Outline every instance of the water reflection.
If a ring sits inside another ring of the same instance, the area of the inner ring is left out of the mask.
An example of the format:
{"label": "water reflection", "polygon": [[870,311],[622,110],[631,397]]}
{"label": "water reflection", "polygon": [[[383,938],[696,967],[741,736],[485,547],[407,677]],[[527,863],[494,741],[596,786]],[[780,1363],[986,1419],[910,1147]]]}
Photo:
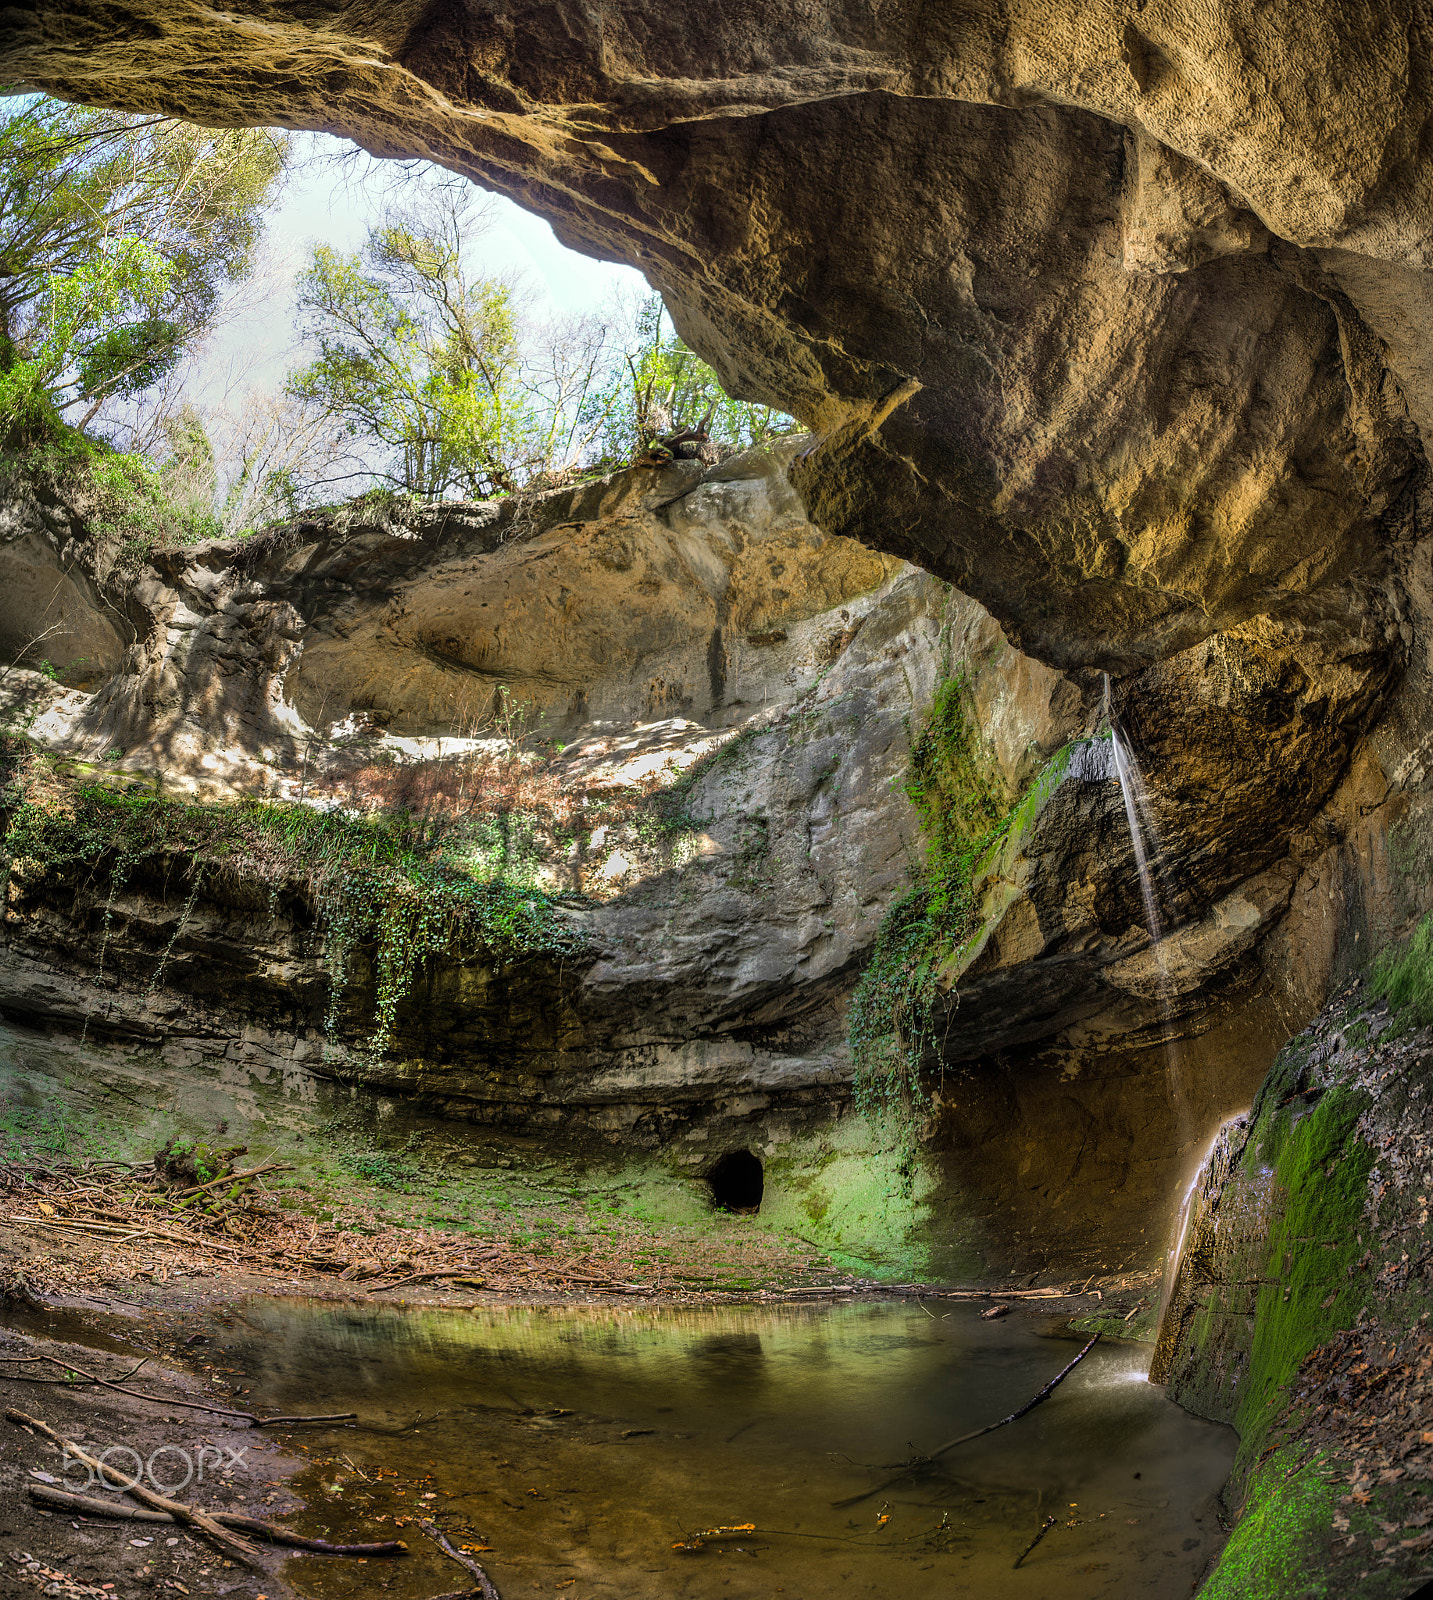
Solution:
{"label": "water reflection", "polygon": [[[1013,1600],[1187,1594],[1220,1538],[1208,1504],[1232,1462],[1234,1435],[1186,1415],[1142,1379],[1148,1352],[1128,1346],[1098,1346],[1056,1394],[1029,1417],[945,1458],[940,1470],[844,1512],[830,1502],[871,1486],[889,1465],[1015,1409],[1062,1367],[1076,1347],[1019,1316],[985,1323],[971,1306],[936,1313],[911,1305],[675,1309],[591,1307],[403,1313],[259,1302],[246,1309],[249,1333],[234,1351],[266,1397],[282,1409],[359,1409],[363,1424],[314,1438],[315,1465],[302,1484],[311,1508],[299,1525],[356,1535],[432,1509],[460,1538],[492,1547],[483,1557],[504,1595],[754,1597],[890,1596],[1010,1595]],[[331,1598],[385,1593],[406,1600],[455,1588],[462,1576],[414,1538],[414,1558],[383,1569],[297,1559],[288,1571],[300,1593]],[[676,1552],[671,1545],[704,1528],[749,1524],[757,1530]],[[1061,1520],[1018,1572],[1011,1563],[1051,1512]]]}

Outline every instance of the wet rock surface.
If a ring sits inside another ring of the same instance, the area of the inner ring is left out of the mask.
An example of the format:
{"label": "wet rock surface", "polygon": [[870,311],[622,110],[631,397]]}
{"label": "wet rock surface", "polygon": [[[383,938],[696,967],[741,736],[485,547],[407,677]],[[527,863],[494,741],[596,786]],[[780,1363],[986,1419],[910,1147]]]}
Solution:
{"label": "wet rock surface", "polygon": [[1355,983],[1284,1048],[1249,1114],[1225,1125],[1191,1195],[1179,1268],[1160,1330],[1151,1376],[1197,1413],[1236,1424],[1243,1444],[1225,1502],[1240,1524],[1206,1592],[1215,1595],[1297,1592],[1316,1584],[1341,1582],[1363,1596],[1404,1595],[1427,1568],[1426,1482],[1433,1476],[1433,1396],[1426,1326],[1430,1260],[1428,1225],[1433,1142],[1426,1105],[1433,1061],[1430,1035]]}

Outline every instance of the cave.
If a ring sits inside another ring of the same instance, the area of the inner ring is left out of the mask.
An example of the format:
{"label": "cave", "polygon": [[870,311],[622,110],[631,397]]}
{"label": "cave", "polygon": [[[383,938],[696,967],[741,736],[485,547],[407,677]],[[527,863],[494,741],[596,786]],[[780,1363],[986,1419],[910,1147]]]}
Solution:
{"label": "cave", "polygon": [[[252,1251],[292,1210],[270,1172],[368,1207],[359,1227],[307,1209],[312,1283],[461,1295],[497,1260],[540,1288],[564,1282],[660,1323],[679,1284],[751,1296],[750,1240],[781,1257],[771,1280],[840,1329],[848,1292],[884,1295],[882,1348],[903,1349],[902,1294],[951,1293],[931,1338],[1012,1339],[1021,1327],[1100,1341],[1087,1369],[1151,1378],[1139,1401],[1206,1459],[1197,1502],[1226,1477],[1230,1526],[1160,1525],[1170,1591],[1282,1600],[1281,1586],[1397,1595],[1428,1574],[1433,1534],[1387,1540],[1408,1482],[1433,1481],[1432,1364],[1433,1004],[1433,249],[1433,11],[1292,0],[899,7],[704,8],[701,27],[644,2],[466,0],[266,7],[262,19],[173,0],[44,0],[0,13],[0,78],[61,101],[213,129],[324,130],[394,166],[425,161],[546,219],[565,248],[638,272],[732,404],[773,407],[791,426],[726,449],[676,415],[617,449],[453,492],[290,498],[258,527],[183,521],[156,510],[178,455],[146,477],[108,435],[90,438],[88,381],[110,361],[129,397],[174,318],[97,333],[38,401],[0,415],[0,861],[0,1159],[39,1192],[74,1127],[163,1185],[156,1149],[202,1149]],[[54,1298],[109,1267],[74,1236],[57,1266],[33,1214],[0,1195],[0,1246],[27,1271],[0,1299]],[[52,279],[13,271],[0,203],[0,408],[39,357],[17,305]],[[485,1248],[374,1232],[369,1212],[431,1181],[446,1218],[493,1232]],[[724,1350],[779,1350],[791,1328],[751,1303],[684,1308]],[[1287,1477],[1281,1439],[1350,1467],[1354,1507]],[[617,1239],[599,1273],[573,1241],[628,1207],[657,1242]],[[1032,1307],[978,1326],[960,1298],[1021,1284]],[[115,1248],[114,1272],[156,1296],[174,1268]],[[701,1389],[699,1343],[651,1370]],[[455,1152],[477,1128],[504,1141],[490,1167]],[[759,1221],[682,1234],[708,1204]],[[251,1183],[222,1127],[275,1164]],[[110,1216],[128,1215],[135,1179],[104,1175]],[[518,1230],[537,1190],[564,1218]],[[1315,1437],[1294,1396],[1329,1401]],[[780,1362],[717,1362],[724,1382]],[[138,471],[143,515],[114,486]],[[769,1200],[759,1150],[782,1164]],[[1057,1564],[1063,1534],[1026,1553]]]}
{"label": "cave", "polygon": [[713,1166],[706,1179],[713,1208],[727,1212],[749,1214],[759,1212],[764,1192],[764,1172],[761,1160],[746,1149],[726,1153]]}

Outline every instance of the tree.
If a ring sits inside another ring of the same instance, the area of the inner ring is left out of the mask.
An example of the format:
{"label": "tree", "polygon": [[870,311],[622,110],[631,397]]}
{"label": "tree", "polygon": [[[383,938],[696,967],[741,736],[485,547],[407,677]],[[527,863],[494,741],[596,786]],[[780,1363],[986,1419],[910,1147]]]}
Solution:
{"label": "tree", "polygon": [[56,417],[76,410],[83,429],[108,399],[133,397],[164,377],[213,325],[226,287],[250,271],[265,208],[287,162],[288,141],[265,130],[206,130],[168,118],[97,111],[31,96],[0,118],[0,439],[52,428]]}
{"label": "tree", "polygon": [[[303,329],[314,357],[289,380],[288,391],[315,442],[328,437],[314,416],[332,419],[349,443],[345,470],[306,474],[311,489],[338,482],[376,481],[422,497],[504,495],[583,469],[596,472],[632,462],[652,440],[711,410],[713,438],[737,448],[763,443],[793,426],[784,413],[727,397],[712,370],[671,331],[658,296],[609,307],[607,314],[560,318],[538,325],[523,317],[520,282],[476,271],[471,258],[490,216],[470,191],[448,182],[428,185],[416,202],[390,207],[358,252],[347,254],[320,245],[299,284]],[[289,479],[296,501],[305,472],[295,458]]]}
{"label": "tree", "polygon": [[630,461],[656,439],[694,425],[710,412],[708,430],[712,439],[736,450],[758,446],[792,430],[793,419],[772,407],[731,398],[722,387],[714,370],[686,345],[671,326],[660,297],[654,294],[622,309],[622,360],[606,385],[588,400],[589,411],[601,417],[597,431],[603,463],[614,465]]}
{"label": "tree", "polygon": [[351,443],[355,476],[368,476],[425,498],[454,493],[479,496],[513,492],[544,458],[544,418],[520,375],[522,366],[514,282],[473,272],[465,257],[465,245],[482,224],[477,205],[461,193],[444,187],[404,209],[391,209],[358,253],[347,254],[319,245],[298,287],[303,328],[317,355],[288,382],[291,396],[337,420]]}

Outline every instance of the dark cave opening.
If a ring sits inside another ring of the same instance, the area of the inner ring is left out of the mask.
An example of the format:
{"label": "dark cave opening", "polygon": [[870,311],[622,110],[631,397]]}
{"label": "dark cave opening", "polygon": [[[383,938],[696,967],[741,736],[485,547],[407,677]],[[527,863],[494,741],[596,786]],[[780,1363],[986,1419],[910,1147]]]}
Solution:
{"label": "dark cave opening", "polygon": [[707,1178],[713,1204],[716,1208],[732,1212],[754,1212],[760,1209],[764,1188],[764,1177],[761,1161],[746,1149],[723,1155],[711,1170]]}

